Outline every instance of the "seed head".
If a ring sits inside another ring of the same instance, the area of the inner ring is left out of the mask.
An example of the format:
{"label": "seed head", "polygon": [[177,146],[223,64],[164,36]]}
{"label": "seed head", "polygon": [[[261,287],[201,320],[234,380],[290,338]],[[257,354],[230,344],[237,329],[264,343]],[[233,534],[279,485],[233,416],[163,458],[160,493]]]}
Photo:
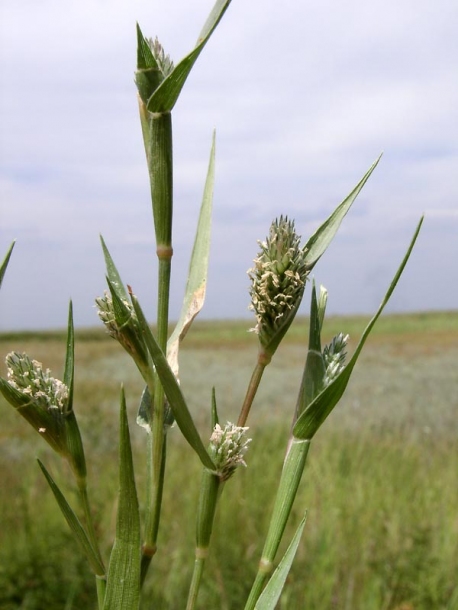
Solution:
{"label": "seed head", "polygon": [[116,302],[113,298],[113,295],[105,291],[104,296],[96,298],[97,313],[107,329],[109,335],[117,340],[122,346],[133,358],[140,370],[143,371],[144,365],[148,360],[147,351],[135,310],[130,302],[126,299],[122,299],[116,296]]}
{"label": "seed head", "polygon": [[57,409],[60,413],[65,413],[67,409],[69,397],[69,391],[66,385],[61,381],[52,377],[50,369],[43,370],[42,364],[35,360],[31,360],[25,353],[21,354],[15,352],[11,352],[6,356],[7,374],[7,380],[9,385],[26,397],[30,397],[30,402],[43,409]]}
{"label": "seed head", "polygon": [[[77,427],[75,418],[71,404],[69,387],[61,381],[52,377],[49,369],[43,370],[42,364],[36,360],[32,360],[25,354],[11,352],[6,356],[7,374],[7,379],[0,378],[0,391],[4,397],[29,423],[52,448],[60,454],[70,460],[75,472],[84,474],[85,469],[84,458],[80,460],[79,445],[73,441],[75,437],[73,433]],[[72,443],[68,442],[71,436]],[[80,433],[76,430],[75,435]]]}
{"label": "seed head", "polygon": [[328,385],[338,376],[345,366],[346,353],[345,349],[349,338],[348,334],[344,336],[342,332],[333,338],[330,344],[326,345],[323,351],[323,357],[325,368],[325,374],[323,381],[324,386]]}
{"label": "seed head", "polygon": [[217,473],[222,482],[230,478],[239,465],[246,466],[244,456],[252,439],[245,439],[245,434],[249,427],[241,427],[228,422],[224,428],[216,424],[210,439],[210,446],[213,459],[217,469]]}
{"label": "seed head", "polygon": [[[116,320],[112,298],[108,291],[104,291],[104,295],[95,299],[97,310],[97,314],[105,326],[109,335],[118,340],[121,330]],[[128,308],[133,309],[128,301],[123,301],[124,305]]]}
{"label": "seed head", "polygon": [[260,251],[254,261],[254,265],[248,272],[251,282],[250,292],[251,302],[249,308],[255,312],[257,323],[253,331],[258,334],[261,345],[265,348],[274,343],[273,353],[289,327],[296,313],[301,301],[307,277],[308,272],[305,262],[305,249],[300,247],[300,238],[295,231],[294,222],[282,217],[273,222],[270,228],[269,235],[264,242],[258,241]]}
{"label": "seed head", "polygon": [[164,50],[162,46],[157,37],[153,40],[152,38],[147,39],[147,43],[158,66],[164,78],[165,78],[172,72],[174,68],[174,64],[169,55],[166,55]]}

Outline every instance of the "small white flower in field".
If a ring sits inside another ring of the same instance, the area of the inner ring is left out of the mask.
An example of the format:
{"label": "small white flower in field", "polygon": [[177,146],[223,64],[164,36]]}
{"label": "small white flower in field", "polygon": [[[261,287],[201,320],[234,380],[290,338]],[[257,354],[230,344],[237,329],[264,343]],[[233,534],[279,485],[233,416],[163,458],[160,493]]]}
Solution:
{"label": "small white flower in field", "polygon": [[325,387],[328,385],[338,376],[345,366],[346,351],[345,350],[350,335],[344,335],[340,333],[332,339],[331,343],[326,346],[323,351],[323,357],[325,368],[325,375],[323,380],[323,384]]}
{"label": "small white flower in field", "polygon": [[68,405],[69,393],[67,386],[61,381],[51,376],[51,371],[47,369],[43,371],[42,364],[36,360],[32,360],[25,354],[20,354],[15,352],[11,352],[6,356],[7,374],[7,379],[10,386],[25,396],[30,397],[30,402],[41,408],[52,409],[58,409],[61,413],[65,413]]}
{"label": "small white flower in field", "polygon": [[266,242],[258,241],[260,251],[254,261],[254,265],[248,272],[251,283],[250,291],[251,301],[249,308],[255,312],[257,323],[253,331],[257,333],[261,344],[268,352],[273,353],[289,327],[296,313],[301,301],[308,273],[305,258],[305,249],[300,247],[300,238],[295,231],[294,221],[289,221],[287,217],[281,217],[272,223]]}
{"label": "small white flower in field", "polygon": [[228,421],[224,428],[216,424],[210,439],[210,443],[212,455],[216,468],[216,472],[222,481],[229,479],[239,465],[246,466],[244,456],[252,439],[246,439],[245,434],[249,427],[241,427],[231,423]]}

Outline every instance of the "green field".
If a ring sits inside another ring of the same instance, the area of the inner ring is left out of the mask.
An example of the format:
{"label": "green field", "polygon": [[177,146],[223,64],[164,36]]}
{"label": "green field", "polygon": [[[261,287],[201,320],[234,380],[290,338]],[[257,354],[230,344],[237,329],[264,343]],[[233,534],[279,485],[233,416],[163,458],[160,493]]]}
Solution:
{"label": "green field", "polygon": [[[384,316],[376,326],[355,369],[347,393],[313,441],[291,528],[285,537],[290,538],[305,509],[309,512],[301,544],[278,609],[288,610],[458,610],[458,312]],[[79,610],[96,608],[93,578],[75,546],[34,458],[40,456],[73,502],[76,498],[66,469],[32,429],[1,398],[0,459],[0,610]],[[299,319],[278,351],[263,380],[249,422],[252,441],[247,457],[248,468],[238,472],[225,488],[216,524],[214,545],[199,598],[202,610],[241,610],[254,575],[268,521],[306,355],[307,320]],[[112,542],[116,510],[119,383],[125,383],[134,447],[140,500],[144,495],[144,432],[133,423],[143,383],[127,355],[101,330],[82,330],[77,333],[75,406],[84,438],[90,478],[90,490],[106,555]],[[192,330],[182,349],[180,374],[183,391],[203,435],[209,433],[210,388],[215,385],[221,420],[235,420],[256,358],[256,340],[245,322],[200,322]],[[163,518],[158,554],[154,559],[143,607],[149,610],[181,610],[184,606],[193,564],[194,524],[201,469],[199,461],[173,428],[170,433]],[[4,357],[10,350],[25,351],[61,377],[65,347],[65,333],[1,334],[0,339],[1,373],[5,375]],[[350,333],[349,353],[353,350],[368,318],[329,318],[323,332],[326,340],[341,330]]]}

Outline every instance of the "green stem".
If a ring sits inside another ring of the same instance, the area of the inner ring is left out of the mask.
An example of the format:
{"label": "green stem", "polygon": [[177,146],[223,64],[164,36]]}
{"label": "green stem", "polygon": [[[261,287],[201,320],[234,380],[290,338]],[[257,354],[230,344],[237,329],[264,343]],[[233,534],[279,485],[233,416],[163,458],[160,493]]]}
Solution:
{"label": "green stem", "polygon": [[258,355],[258,360],[253,372],[238,419],[237,425],[242,427],[245,426],[249,413],[260,383],[263,374],[266,367],[271,362],[271,357],[261,348]]}
{"label": "green stem", "polygon": [[203,470],[197,515],[196,530],[196,539],[195,560],[193,574],[188,596],[186,610],[194,610],[196,603],[201,580],[210,544],[215,514],[218,500],[221,494],[224,484],[218,476],[206,469]]}
{"label": "green stem", "polygon": [[105,577],[105,570],[97,539],[88,497],[86,479],[86,478],[77,480],[79,495],[83,510],[86,526],[88,537],[92,547],[103,570],[103,573],[95,575],[100,579]]}
{"label": "green stem", "polygon": [[204,570],[206,558],[208,554],[208,549],[201,549],[201,554],[199,557],[197,553],[198,549],[196,547],[196,556],[195,560],[193,573],[187,601],[186,610],[194,610],[196,606],[197,598],[201,581],[202,575]]}
{"label": "green stem", "polygon": [[99,610],[103,610],[104,602],[105,598],[106,584],[106,577],[104,576],[96,576],[96,585],[98,605]]}
{"label": "green stem", "polygon": [[[164,424],[164,391],[156,374],[154,386],[152,430],[148,440],[148,449],[147,488],[149,508],[146,513],[145,536],[142,559],[142,582],[144,581],[150,563],[156,551],[163,491],[166,454],[166,436]],[[171,258],[171,247],[168,251],[168,258],[159,258],[158,305],[157,330],[158,344],[165,353],[167,342]],[[166,249],[159,251],[158,247],[158,257],[167,253]]]}
{"label": "green stem", "polygon": [[[146,514],[145,533],[145,540],[142,549],[141,574],[141,583],[143,584],[152,559],[157,549],[157,540],[159,527],[162,499],[166,458],[166,435],[162,424],[162,434],[158,429],[154,430],[154,419],[153,421],[153,432],[148,436],[147,483],[147,496],[150,502],[149,509]],[[159,449],[162,453],[158,458]],[[156,471],[160,468],[159,472]]]}
{"label": "green stem", "polygon": [[[171,113],[153,114],[147,112],[141,105],[140,112],[150,179],[158,263],[157,330],[157,342],[163,352],[166,353],[168,329],[172,248],[173,179],[172,132]],[[164,423],[164,412],[165,396],[157,374],[155,377],[152,398],[152,429],[148,439],[147,474],[147,505],[145,529],[145,540],[143,544],[141,578],[143,584],[152,558],[156,551],[163,492],[166,454],[166,437]]]}
{"label": "green stem", "polygon": [[284,463],[270,523],[256,577],[244,610],[253,610],[266,582],[274,567],[273,563],[285,529],[296,495],[303,472],[310,444],[310,440],[303,440],[292,437]]}
{"label": "green stem", "polygon": [[77,482],[80,499],[83,510],[88,538],[95,553],[102,569],[101,573],[95,575],[98,604],[99,610],[103,609],[106,585],[106,573],[99,547],[97,539],[88,497],[86,478],[79,478]]}

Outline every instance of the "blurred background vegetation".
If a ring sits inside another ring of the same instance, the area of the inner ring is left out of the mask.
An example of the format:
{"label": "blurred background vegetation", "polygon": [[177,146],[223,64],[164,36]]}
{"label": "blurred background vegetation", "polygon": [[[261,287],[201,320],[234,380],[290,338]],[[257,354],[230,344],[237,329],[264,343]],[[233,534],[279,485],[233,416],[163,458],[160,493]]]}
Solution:
{"label": "blurred background vegetation", "polygon": [[[378,322],[364,350],[342,401],[313,441],[288,540],[306,508],[309,514],[303,538],[278,609],[283,610],[454,610],[458,609],[458,311],[407,315],[387,315]],[[39,456],[76,504],[67,470],[34,431],[0,397],[0,609],[64,610],[94,608],[96,601],[93,579],[74,542],[34,459]],[[253,440],[247,455],[248,468],[238,471],[226,487],[217,517],[215,542],[202,585],[199,606],[206,609],[241,610],[253,578],[267,527],[306,355],[307,319],[297,320],[265,374],[248,423]],[[125,384],[135,454],[137,483],[141,502],[144,496],[144,433],[134,422],[143,383],[128,356],[102,329],[77,330],[75,407],[84,439],[89,471],[90,491],[106,556],[113,540],[116,509],[119,384]],[[255,361],[257,345],[247,322],[197,322],[182,347],[180,375],[183,389],[203,435],[210,436],[209,412],[211,389],[215,385],[221,420],[235,421]],[[166,485],[159,548],[144,596],[144,609],[182,610],[193,566],[195,516],[201,470],[200,463],[175,428],[170,431]],[[10,350],[25,351],[61,378],[65,351],[65,332],[1,334],[0,339],[1,373],[5,376],[4,357]],[[368,318],[359,317],[328,318],[323,332],[326,342],[340,331],[350,333],[349,353],[355,347]]]}

